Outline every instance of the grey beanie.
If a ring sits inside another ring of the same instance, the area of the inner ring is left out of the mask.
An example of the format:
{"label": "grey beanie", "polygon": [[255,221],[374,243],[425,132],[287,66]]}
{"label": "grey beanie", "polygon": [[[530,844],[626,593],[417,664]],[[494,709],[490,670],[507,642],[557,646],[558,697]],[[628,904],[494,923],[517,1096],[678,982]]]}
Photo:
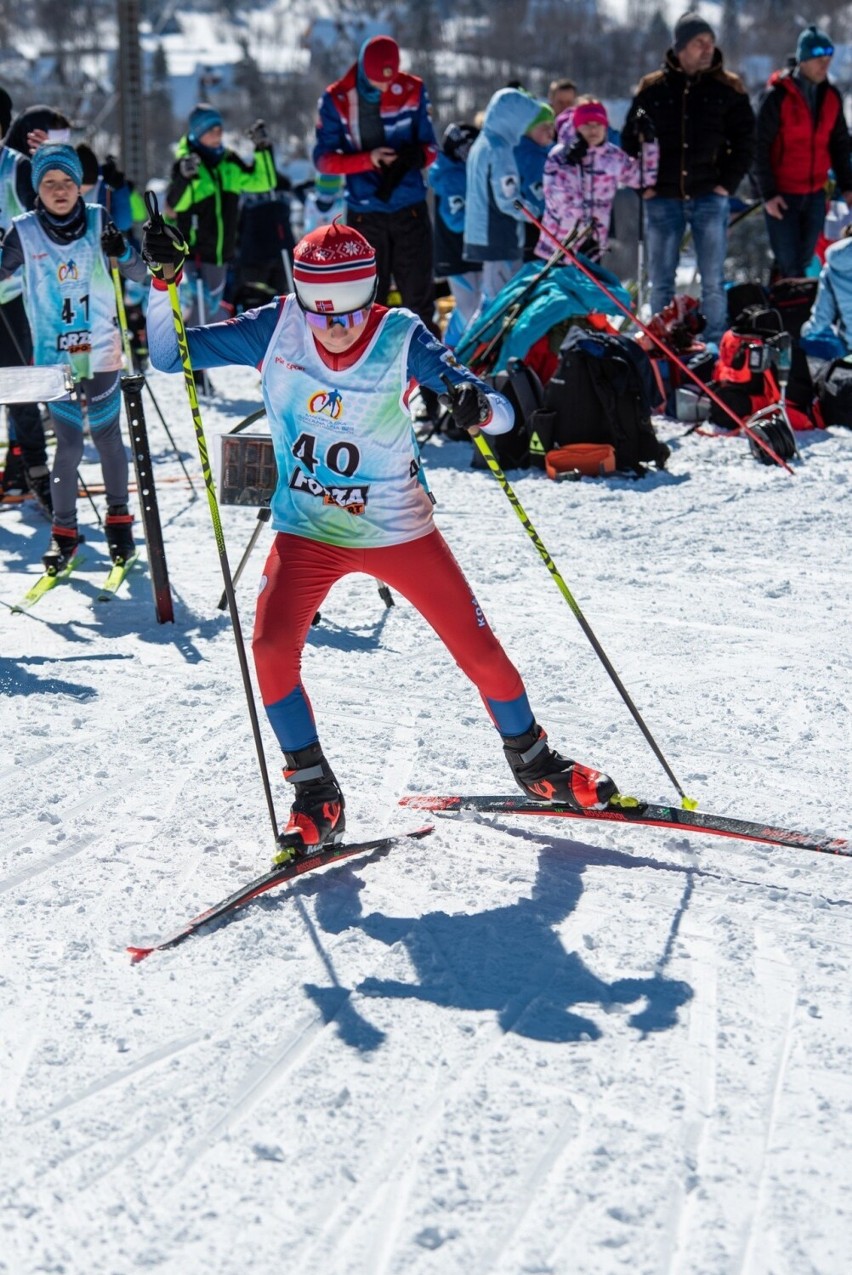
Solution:
{"label": "grey beanie", "polygon": [[687,12],[678,19],[673,30],[673,49],[676,54],[683,50],[688,43],[697,36],[708,34],[715,40],[715,33],[709,23],[696,12]]}

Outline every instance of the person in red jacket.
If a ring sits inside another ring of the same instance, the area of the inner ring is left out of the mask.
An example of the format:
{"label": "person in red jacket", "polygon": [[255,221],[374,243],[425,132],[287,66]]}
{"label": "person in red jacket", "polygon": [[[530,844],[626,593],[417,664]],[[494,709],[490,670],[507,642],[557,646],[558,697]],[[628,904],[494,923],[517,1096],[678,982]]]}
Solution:
{"label": "person in red jacket", "polygon": [[[377,262],[379,302],[385,304],[394,281],[403,306],[414,312],[433,333],[437,333],[434,317],[435,296],[432,231],[423,172],[439,155],[428,92],[421,78],[400,70],[400,48],[390,36],[380,35],[365,41],[355,62],[339,80],[327,87],[319,102],[313,161],[319,175],[341,175],[345,181],[346,219],[374,247]],[[439,416],[438,397],[427,387],[420,388],[424,406],[418,417],[437,423]]]}
{"label": "person in red jacket", "polygon": [[814,25],[799,33],[795,67],[774,74],[758,112],[755,172],[764,206],[768,234],[778,278],[803,277],[810,262],[826,213],[826,186],[830,169],[847,205],[852,207],[852,164],[850,160],[850,139],[845,121],[841,94],[827,79],[834,48],[829,37]]}

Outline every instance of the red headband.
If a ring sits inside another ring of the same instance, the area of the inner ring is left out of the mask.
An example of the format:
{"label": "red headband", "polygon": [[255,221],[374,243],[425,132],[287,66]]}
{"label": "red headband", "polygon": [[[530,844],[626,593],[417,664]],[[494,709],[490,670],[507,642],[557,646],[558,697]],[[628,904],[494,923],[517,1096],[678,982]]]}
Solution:
{"label": "red headband", "polygon": [[589,103],[581,103],[574,108],[573,121],[575,129],[587,124],[598,123],[606,127],[608,123],[607,111],[601,102],[591,102]]}

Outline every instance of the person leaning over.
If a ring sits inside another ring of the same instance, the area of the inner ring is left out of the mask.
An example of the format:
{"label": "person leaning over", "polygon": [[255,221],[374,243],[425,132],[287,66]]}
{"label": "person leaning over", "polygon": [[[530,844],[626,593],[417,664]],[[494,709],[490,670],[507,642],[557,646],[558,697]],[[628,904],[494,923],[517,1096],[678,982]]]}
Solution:
{"label": "person leaning over", "polygon": [[[286,835],[290,856],[340,839],[345,827],[344,796],[323,749],[301,674],[302,654],[313,616],[334,583],[355,571],[374,576],[400,592],[420,612],[479,691],[517,783],[527,795],[540,802],[565,801],[577,809],[605,807],[616,788],[611,778],[554,752],[529,703],[523,681],[486,620],[462,572],[435,523],[405,402],[414,384],[425,382],[439,393],[447,380],[454,386],[452,410],[458,428],[497,434],[512,427],[511,404],[455,361],[412,312],[376,303],[377,275],[375,250],[355,229],[336,222],[305,235],[294,250],[295,293],[223,323],[188,330],[188,345],[193,364],[203,368],[237,364],[259,369],[280,478],[271,502],[275,539],[263,571],[253,641],[255,667],[266,712],[284,755],[284,776],[296,789]],[[163,371],[180,372],[181,362],[162,266],[180,270],[185,250],[171,227],[148,223],[142,249],[155,275],[147,314],[152,363]]]}
{"label": "person leaning over", "polygon": [[755,172],[764,206],[766,226],[779,278],[796,278],[805,276],[826,216],[826,186],[830,169],[848,207],[852,207],[852,168],[849,133],[845,122],[842,95],[827,78],[834,49],[830,38],[813,24],[799,34],[794,68],[774,73],[758,110]]}
{"label": "person leaning over", "polygon": [[728,323],[724,285],[729,199],[750,167],[754,152],[754,116],[745,87],[739,77],[725,70],[712,27],[696,13],[686,13],[675,23],[672,47],[666,52],[662,68],[642,78],[628,112],[621,138],[622,148],[635,157],[640,151],[644,113],[649,116],[660,147],[659,172],[654,192],[645,205],[651,306],[656,314],[673,299],[681,244],[687,229],[691,231],[701,283],[702,309],[707,322],[706,340],[718,343]]}

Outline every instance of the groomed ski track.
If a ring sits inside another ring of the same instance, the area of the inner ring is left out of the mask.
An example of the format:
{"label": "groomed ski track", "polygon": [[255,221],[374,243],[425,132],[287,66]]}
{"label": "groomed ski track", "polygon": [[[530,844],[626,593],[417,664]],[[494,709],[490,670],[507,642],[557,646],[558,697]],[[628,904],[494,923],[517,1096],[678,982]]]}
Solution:
{"label": "groomed ski track", "polygon": [[[273,850],[228,619],[215,609],[222,585],[206,502],[173,481],[158,489],[177,623],[157,626],[144,556],[109,606],[95,604],[108,559],[89,507],[81,501],[88,560],[28,616],[0,609],[3,840],[0,844],[0,1091],[3,1197],[0,1272],[123,1275],[145,1270],[206,1275],[277,1271],[357,1275],[831,1275],[852,1269],[850,1026],[852,882],[848,860],[654,829],[468,817],[437,818],[435,833],[365,865],[354,859],[266,894],[225,924],[132,967],[123,948],[165,932],[262,870]],[[852,831],[851,432],[799,437],[805,459],[794,478],[754,463],[742,441],[688,438],[668,423],[672,472],[634,481],[553,485],[541,474],[510,475],[535,526],[685,788],[709,810],[849,836]],[[387,612],[368,578],[354,577],[329,596],[306,653],[305,676],[327,750],[344,785],[352,838],[410,826],[395,800],[405,792],[508,792],[506,764],[474,691],[402,598]],[[492,477],[469,469],[466,444],[424,447],[439,523],[476,588],[476,597],[520,668],[552,741],[652,801],[674,798],[662,773]],[[13,605],[33,579],[48,524],[28,505],[0,511],[0,596]],[[211,374],[220,397],[200,406],[210,439],[256,408],[256,376],[236,370]],[[179,376],[151,381],[194,475],[193,431]],[[255,510],[222,508],[232,565],[254,530]],[[237,590],[247,638],[267,531]],[[157,480],[181,473],[154,418],[149,423]],[[287,806],[272,738],[263,723],[277,804]],[[99,480],[87,445],[83,479]]]}

